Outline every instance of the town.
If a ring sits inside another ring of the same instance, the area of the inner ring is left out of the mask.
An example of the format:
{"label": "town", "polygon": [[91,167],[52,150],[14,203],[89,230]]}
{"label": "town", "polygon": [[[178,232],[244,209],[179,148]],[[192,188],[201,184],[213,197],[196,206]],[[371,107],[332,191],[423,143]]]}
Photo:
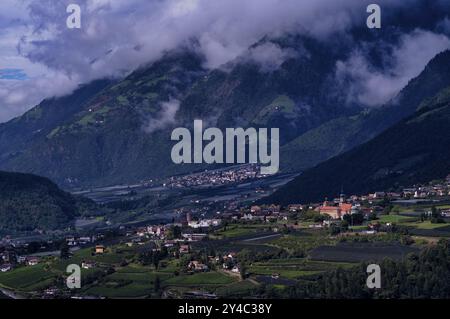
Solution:
{"label": "town", "polygon": [[[0,290],[9,295],[26,298],[112,298],[121,297],[204,298],[237,297],[255,293],[267,294],[267,286],[278,287],[272,294],[279,290],[333,269],[354,267],[358,262],[384,257],[397,259],[441,238],[450,238],[450,175],[444,180],[404,188],[395,193],[382,191],[361,195],[342,195],[316,203],[293,203],[285,207],[273,204],[238,204],[233,200],[222,203],[220,209],[208,214],[200,210],[187,208],[179,209],[171,222],[117,227],[42,241],[21,242],[7,236],[1,239],[0,256]],[[82,288],[71,290],[64,285],[65,271],[68,264],[78,264],[82,270]],[[223,171],[217,174],[217,180],[233,178],[240,173]],[[174,179],[170,187],[195,184],[195,182]],[[258,177],[257,169],[244,168],[243,176]]]}

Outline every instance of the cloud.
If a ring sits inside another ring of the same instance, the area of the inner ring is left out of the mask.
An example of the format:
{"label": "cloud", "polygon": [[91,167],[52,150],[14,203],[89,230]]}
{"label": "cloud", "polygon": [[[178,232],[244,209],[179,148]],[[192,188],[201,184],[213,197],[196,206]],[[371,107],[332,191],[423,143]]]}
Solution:
{"label": "cloud", "polygon": [[336,65],[336,79],[339,84],[341,89],[348,94],[347,99],[349,103],[356,103],[371,107],[382,105],[394,97],[407,84],[409,80],[419,75],[429,61],[438,53],[450,48],[450,39],[446,36],[442,34],[436,34],[429,31],[420,30],[416,30],[408,34],[401,36],[398,45],[392,47],[385,51],[383,64],[381,68],[373,65],[367,60],[368,52],[364,52],[368,49],[363,47],[355,50],[349,59],[345,61],[338,61]]}
{"label": "cloud", "polygon": [[[122,76],[142,65],[156,60],[165,52],[183,45],[189,45],[194,41],[206,58],[205,67],[216,68],[246,53],[249,47],[265,36],[276,36],[285,32],[298,31],[323,40],[337,33],[347,31],[356,25],[364,25],[367,14],[365,9],[370,0],[302,0],[113,0],[1,0],[0,5],[0,68],[12,68],[23,69],[31,78],[13,89],[23,92],[27,90],[35,94],[24,99],[25,105],[7,104],[6,100],[0,100],[0,121],[16,115],[48,96],[67,94],[79,85],[101,77]],[[251,57],[266,70],[274,69],[290,54],[274,46],[267,45],[250,52]],[[78,3],[81,7],[82,29],[66,28],[66,8],[69,3]],[[378,0],[382,8],[407,8],[419,0],[409,0],[394,2],[387,0]],[[59,83],[52,77],[63,80]]]}
{"label": "cloud", "polygon": [[450,35],[450,19],[449,17],[445,17],[443,20],[439,21],[439,23],[437,25],[437,30],[442,32],[443,33],[447,33],[445,34]]}
{"label": "cloud", "polygon": [[163,129],[167,126],[176,123],[175,116],[180,106],[180,100],[172,99],[167,102],[161,103],[161,110],[155,118],[151,118],[145,126],[144,128],[145,132],[150,133]]}
{"label": "cloud", "polygon": [[241,62],[251,62],[257,64],[263,72],[271,72],[278,69],[287,59],[295,57],[299,54],[291,49],[282,49],[279,45],[269,42],[268,43],[264,43],[255,47],[251,47],[244,55]]}

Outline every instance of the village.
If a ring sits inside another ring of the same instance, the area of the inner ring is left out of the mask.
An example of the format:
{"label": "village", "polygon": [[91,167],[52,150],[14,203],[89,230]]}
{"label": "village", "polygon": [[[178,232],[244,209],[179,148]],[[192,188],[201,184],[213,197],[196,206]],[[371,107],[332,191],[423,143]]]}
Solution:
{"label": "village", "polygon": [[[53,241],[19,243],[3,237],[0,248],[0,288],[22,291],[27,296],[51,297],[57,295],[80,298],[87,296],[110,297],[124,286],[138,285],[141,290],[132,290],[131,296],[140,296],[142,289],[149,295],[163,291],[165,297],[174,296],[181,292],[184,297],[214,297],[226,286],[244,282],[250,286],[265,283],[290,286],[300,277],[292,274],[293,270],[316,262],[313,258],[323,259],[323,246],[330,243],[339,247],[341,241],[365,240],[370,242],[372,238],[387,238],[390,246],[392,238],[405,244],[405,252],[412,248],[411,243],[421,243],[441,237],[450,237],[448,226],[450,215],[450,175],[444,180],[428,184],[405,188],[398,192],[376,192],[368,194],[347,196],[342,193],[338,198],[326,199],[320,203],[280,205],[238,205],[235,201],[223,202],[222,209],[208,215],[195,209],[181,209],[176,212],[176,217],[169,223],[121,227],[104,231],[94,231],[89,234],[74,234]],[[60,279],[66,276],[63,265],[75,263],[91,276],[87,281],[90,288],[81,293],[66,290]],[[27,269],[47,278],[43,284],[27,287],[14,284]],[[129,272],[133,274],[136,269],[149,275],[150,288],[143,288],[142,283],[122,278]],[[286,268],[274,266],[268,262],[273,258],[290,261],[303,260]],[[206,289],[201,280],[187,284],[197,277],[204,278],[212,277],[211,288],[217,286],[217,290]],[[96,285],[103,283],[109,288],[96,289]],[[375,254],[390,250],[382,247]],[[358,248],[354,248],[355,257],[359,254]],[[314,239],[314,244],[310,244],[308,236]],[[339,264],[341,258],[333,256]],[[116,290],[107,285],[117,285]],[[98,281],[95,276],[104,279]]]}
{"label": "village", "polygon": [[195,174],[171,177],[167,181],[163,183],[163,187],[174,188],[182,188],[202,186],[209,186],[224,185],[232,183],[237,183],[256,178],[264,178],[265,176],[260,173],[259,165],[253,164],[246,164],[236,167],[238,168],[232,168],[219,170],[207,171]]}

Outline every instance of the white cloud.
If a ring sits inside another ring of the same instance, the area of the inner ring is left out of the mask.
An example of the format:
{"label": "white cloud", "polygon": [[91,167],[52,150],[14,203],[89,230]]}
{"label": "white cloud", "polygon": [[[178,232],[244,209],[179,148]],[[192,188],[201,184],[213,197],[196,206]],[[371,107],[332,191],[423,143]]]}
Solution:
{"label": "white cloud", "polygon": [[283,49],[276,44],[270,42],[254,47],[252,47],[244,57],[244,61],[250,61],[256,63],[260,67],[263,72],[270,72],[276,70],[288,59],[294,57],[298,55],[298,53],[291,49]]}
{"label": "white cloud", "polygon": [[379,106],[391,99],[407,84],[409,80],[419,75],[429,61],[438,53],[450,48],[450,39],[444,35],[421,30],[415,30],[414,32],[402,36],[398,45],[392,49],[392,54],[386,52],[385,61],[384,60],[385,67],[381,69],[375,67],[368,62],[366,58],[367,54],[360,49],[355,51],[347,61],[339,61],[336,66],[336,79],[348,93],[348,101],[362,104],[366,106]]}
{"label": "white cloud", "polygon": [[176,122],[175,119],[176,114],[180,106],[180,101],[174,99],[169,100],[171,101],[161,103],[161,110],[156,117],[150,119],[144,129],[148,133],[152,133],[156,131],[160,130],[171,124],[173,124]]}
{"label": "white cloud", "polygon": [[[66,94],[78,85],[101,77],[121,75],[158,58],[165,52],[196,39],[199,44],[199,50],[206,56],[206,67],[215,68],[245,53],[248,48],[266,35],[276,35],[288,31],[296,30],[323,39],[337,32],[344,32],[356,24],[364,24],[366,16],[365,6],[371,1],[351,0],[330,1],[326,0],[148,0],[76,0],[82,9],[82,30],[71,30],[66,27],[66,6],[74,0],[1,0],[0,5],[0,67],[23,69],[30,76],[30,80],[13,84],[0,82],[0,86],[31,93],[24,100],[26,105],[7,104],[7,99],[0,101],[0,121],[19,114],[50,94]],[[286,52],[267,46],[268,52],[253,52],[255,59],[265,67],[273,68],[286,58]],[[407,6],[419,0],[408,0],[394,3],[388,0],[378,0],[381,6]],[[63,81],[54,81],[55,76]]]}

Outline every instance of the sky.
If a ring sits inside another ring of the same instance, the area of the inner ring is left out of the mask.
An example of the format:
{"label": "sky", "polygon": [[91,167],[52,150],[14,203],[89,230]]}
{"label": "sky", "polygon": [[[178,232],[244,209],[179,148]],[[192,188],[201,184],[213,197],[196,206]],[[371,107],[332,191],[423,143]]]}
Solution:
{"label": "sky", "polygon": [[[266,35],[275,36],[288,32],[304,33],[324,41],[338,33],[346,33],[354,26],[365,22],[367,17],[366,6],[374,1],[355,0],[120,0],[0,0],[0,123],[22,114],[45,98],[68,94],[79,85],[98,78],[123,76],[140,66],[157,60],[165,51],[188,45],[195,39],[197,47],[206,58],[205,67],[214,69],[247,53],[247,58],[260,63],[262,70],[269,72],[279,67],[292,53],[270,44],[249,50],[249,47]],[[417,29],[402,36],[399,44],[388,51],[385,63],[390,66],[389,71],[374,69],[366,59],[367,53],[363,46],[356,48],[348,61],[338,61],[336,68],[336,81],[351,79],[347,99],[369,106],[380,105],[393,96],[413,77],[417,75],[434,55],[450,46],[450,17],[436,22],[436,27],[432,30]],[[66,7],[72,3],[81,5],[81,29],[68,29],[66,23],[68,15]],[[391,10],[411,10],[419,0],[388,1],[378,0],[383,12]],[[446,10],[450,1],[436,0]],[[172,109],[169,102],[168,113]]]}

